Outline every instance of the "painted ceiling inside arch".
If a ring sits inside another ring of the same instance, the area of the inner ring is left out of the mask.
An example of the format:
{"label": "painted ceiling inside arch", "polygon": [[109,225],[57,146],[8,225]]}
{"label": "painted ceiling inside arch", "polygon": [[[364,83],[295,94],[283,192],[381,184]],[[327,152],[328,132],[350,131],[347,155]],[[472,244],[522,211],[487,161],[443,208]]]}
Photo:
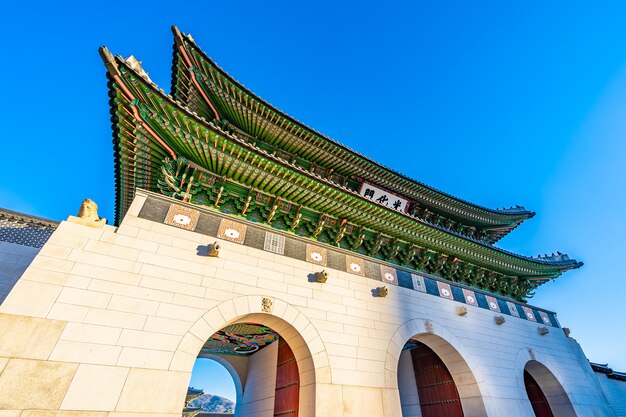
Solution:
{"label": "painted ceiling inside arch", "polygon": [[561,253],[536,257],[518,255],[496,247],[493,243],[535,214],[521,207],[495,210],[476,205],[434,189],[383,166],[310,128],[271,106],[230,77],[196,46],[192,38],[174,27],[174,60],[171,96],[158,88],[135,58],[114,56],[104,47],[99,50],[107,68],[114,140],[116,195],[116,224],[120,222],[139,187],[289,232],[360,254],[520,300],[527,298],[536,287],[583,264]]}
{"label": "painted ceiling inside arch", "polygon": [[207,355],[216,354],[242,356],[249,356],[276,341],[279,339],[279,335],[268,327],[251,323],[242,323],[227,326],[212,335],[204,344],[198,357],[206,357]]}

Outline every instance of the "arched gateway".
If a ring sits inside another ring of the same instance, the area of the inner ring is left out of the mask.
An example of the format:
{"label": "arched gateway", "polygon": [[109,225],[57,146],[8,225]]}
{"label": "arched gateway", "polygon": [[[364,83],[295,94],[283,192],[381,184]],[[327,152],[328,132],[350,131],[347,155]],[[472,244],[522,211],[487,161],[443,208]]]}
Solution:
{"label": "arched gateway", "polygon": [[[185,369],[191,373],[192,361],[197,357],[215,357],[230,364],[241,384],[241,393],[237,399],[237,417],[286,415],[300,416],[315,415],[315,394],[316,368],[321,370],[328,361],[322,346],[314,341],[320,339],[304,315],[280,299],[257,296],[246,296],[227,301],[217,306],[199,318],[180,342],[175,357],[188,358]],[[244,360],[236,363],[222,353],[236,350]],[[257,340],[244,338],[252,334],[257,335]],[[312,354],[308,342],[314,342]],[[313,352],[320,364],[316,366]]]}
{"label": "arched gateway", "polygon": [[526,392],[534,413],[536,417],[574,417],[577,415],[572,406],[572,404],[562,385],[548,368],[537,360],[531,360],[526,363],[523,371],[524,385]]}
{"label": "arched gateway", "polygon": [[[395,334],[389,347],[387,365],[389,370],[397,362],[397,383],[403,417],[437,417],[441,416],[460,417],[487,417],[480,387],[474,374],[470,367],[473,363],[469,352],[449,330],[437,323],[426,319],[414,319],[403,324]],[[400,349],[397,341],[406,340]]]}
{"label": "arched gateway", "polygon": [[[199,355],[216,355],[218,343],[271,332],[275,340],[240,364],[231,363],[241,379],[240,411],[263,417],[394,417],[449,401],[465,417],[533,416],[517,353],[533,351],[559,380],[571,403],[567,416],[606,415],[606,409],[580,348],[562,330],[554,312],[526,304],[527,293],[582,263],[563,255],[524,257],[496,247],[497,241],[535,214],[523,208],[489,209],[445,194],[389,169],[316,132],[263,101],[223,71],[187,36],[174,27],[174,58],[171,96],[156,87],[137,59],[114,56],[105,47],[100,50],[107,72],[114,142],[116,198],[114,227],[98,217],[96,203],[87,198],[77,216],[60,223],[0,306],[0,414],[28,417],[35,415],[113,417],[180,416],[194,363]],[[15,227],[0,237],[13,240],[1,246],[12,253],[1,258],[23,261],[19,245],[34,239],[17,236]],[[550,407],[561,397],[546,386],[543,373],[530,364],[527,370],[543,392]],[[427,399],[434,383],[450,388],[446,394]],[[432,380],[429,368],[438,370]]]}

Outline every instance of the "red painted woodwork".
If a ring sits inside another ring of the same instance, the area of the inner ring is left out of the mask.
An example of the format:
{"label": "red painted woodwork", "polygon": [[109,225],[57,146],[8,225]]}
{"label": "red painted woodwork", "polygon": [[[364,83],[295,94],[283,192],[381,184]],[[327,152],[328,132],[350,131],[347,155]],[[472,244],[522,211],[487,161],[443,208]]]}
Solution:
{"label": "red painted woodwork", "polygon": [[298,417],[299,395],[299,376],[297,364],[293,353],[287,342],[282,338],[279,339],[277,366],[274,414],[275,417],[281,416]]}
{"label": "red painted woodwork", "polygon": [[427,346],[419,343],[416,348],[412,349],[411,353],[422,417],[462,417],[464,416],[458,391],[450,373],[445,365],[437,355]]}
{"label": "red painted woodwork", "polygon": [[524,380],[527,393],[536,417],[554,417],[547,400],[543,392],[534,378],[526,371],[524,371]]}

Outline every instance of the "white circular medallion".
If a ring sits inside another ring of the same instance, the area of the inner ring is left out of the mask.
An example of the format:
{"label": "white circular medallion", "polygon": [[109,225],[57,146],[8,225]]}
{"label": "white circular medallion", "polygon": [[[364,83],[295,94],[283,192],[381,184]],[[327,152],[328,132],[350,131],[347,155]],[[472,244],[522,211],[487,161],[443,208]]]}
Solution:
{"label": "white circular medallion", "polygon": [[490,302],[489,305],[492,310],[496,310],[498,307],[496,303],[494,302]]}
{"label": "white circular medallion", "polygon": [[442,288],[441,291],[442,295],[446,297],[449,297],[450,295],[450,291],[448,289],[444,288]]}
{"label": "white circular medallion", "polygon": [[321,253],[317,252],[311,252],[311,259],[318,262],[323,260],[323,257]]}
{"label": "white circular medallion", "polygon": [[187,225],[191,223],[191,218],[188,216],[181,214],[177,214],[172,217],[174,222],[180,225]]}
{"label": "white circular medallion", "polygon": [[528,319],[532,319],[530,320],[534,319],[534,315],[533,314],[529,312],[528,314],[527,312],[527,314]]}
{"label": "white circular medallion", "polygon": [[470,295],[469,294],[466,298],[467,302],[470,303],[474,303],[475,301],[474,297],[473,297]]}
{"label": "white circular medallion", "polygon": [[229,229],[225,229],[224,234],[225,232],[226,237],[233,239],[237,239],[240,235],[239,231],[236,230],[231,228],[227,228]]}
{"label": "white circular medallion", "polygon": [[353,272],[358,273],[361,271],[361,266],[359,264],[355,263],[351,263],[350,266],[350,268]]}
{"label": "white circular medallion", "polygon": [[546,317],[544,317],[543,320],[544,323],[547,324],[551,324],[549,319]]}

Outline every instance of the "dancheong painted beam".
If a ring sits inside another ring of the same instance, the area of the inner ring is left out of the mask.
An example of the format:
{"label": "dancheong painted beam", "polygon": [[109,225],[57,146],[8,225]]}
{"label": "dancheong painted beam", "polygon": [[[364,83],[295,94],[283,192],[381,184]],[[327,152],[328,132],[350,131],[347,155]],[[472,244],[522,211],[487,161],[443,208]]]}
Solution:
{"label": "dancheong painted beam", "polygon": [[120,222],[139,187],[253,221],[413,270],[424,272],[518,300],[525,300],[537,286],[583,264],[562,254],[535,258],[515,254],[493,246],[495,241],[534,214],[522,208],[492,210],[469,203],[433,189],[386,168],[301,124],[253,95],[213,63],[195,44],[191,38],[175,29],[173,96],[168,95],[153,84],[136,59],[113,56],[105,47],[100,50],[108,71],[114,139],[116,190],[116,223]]}

